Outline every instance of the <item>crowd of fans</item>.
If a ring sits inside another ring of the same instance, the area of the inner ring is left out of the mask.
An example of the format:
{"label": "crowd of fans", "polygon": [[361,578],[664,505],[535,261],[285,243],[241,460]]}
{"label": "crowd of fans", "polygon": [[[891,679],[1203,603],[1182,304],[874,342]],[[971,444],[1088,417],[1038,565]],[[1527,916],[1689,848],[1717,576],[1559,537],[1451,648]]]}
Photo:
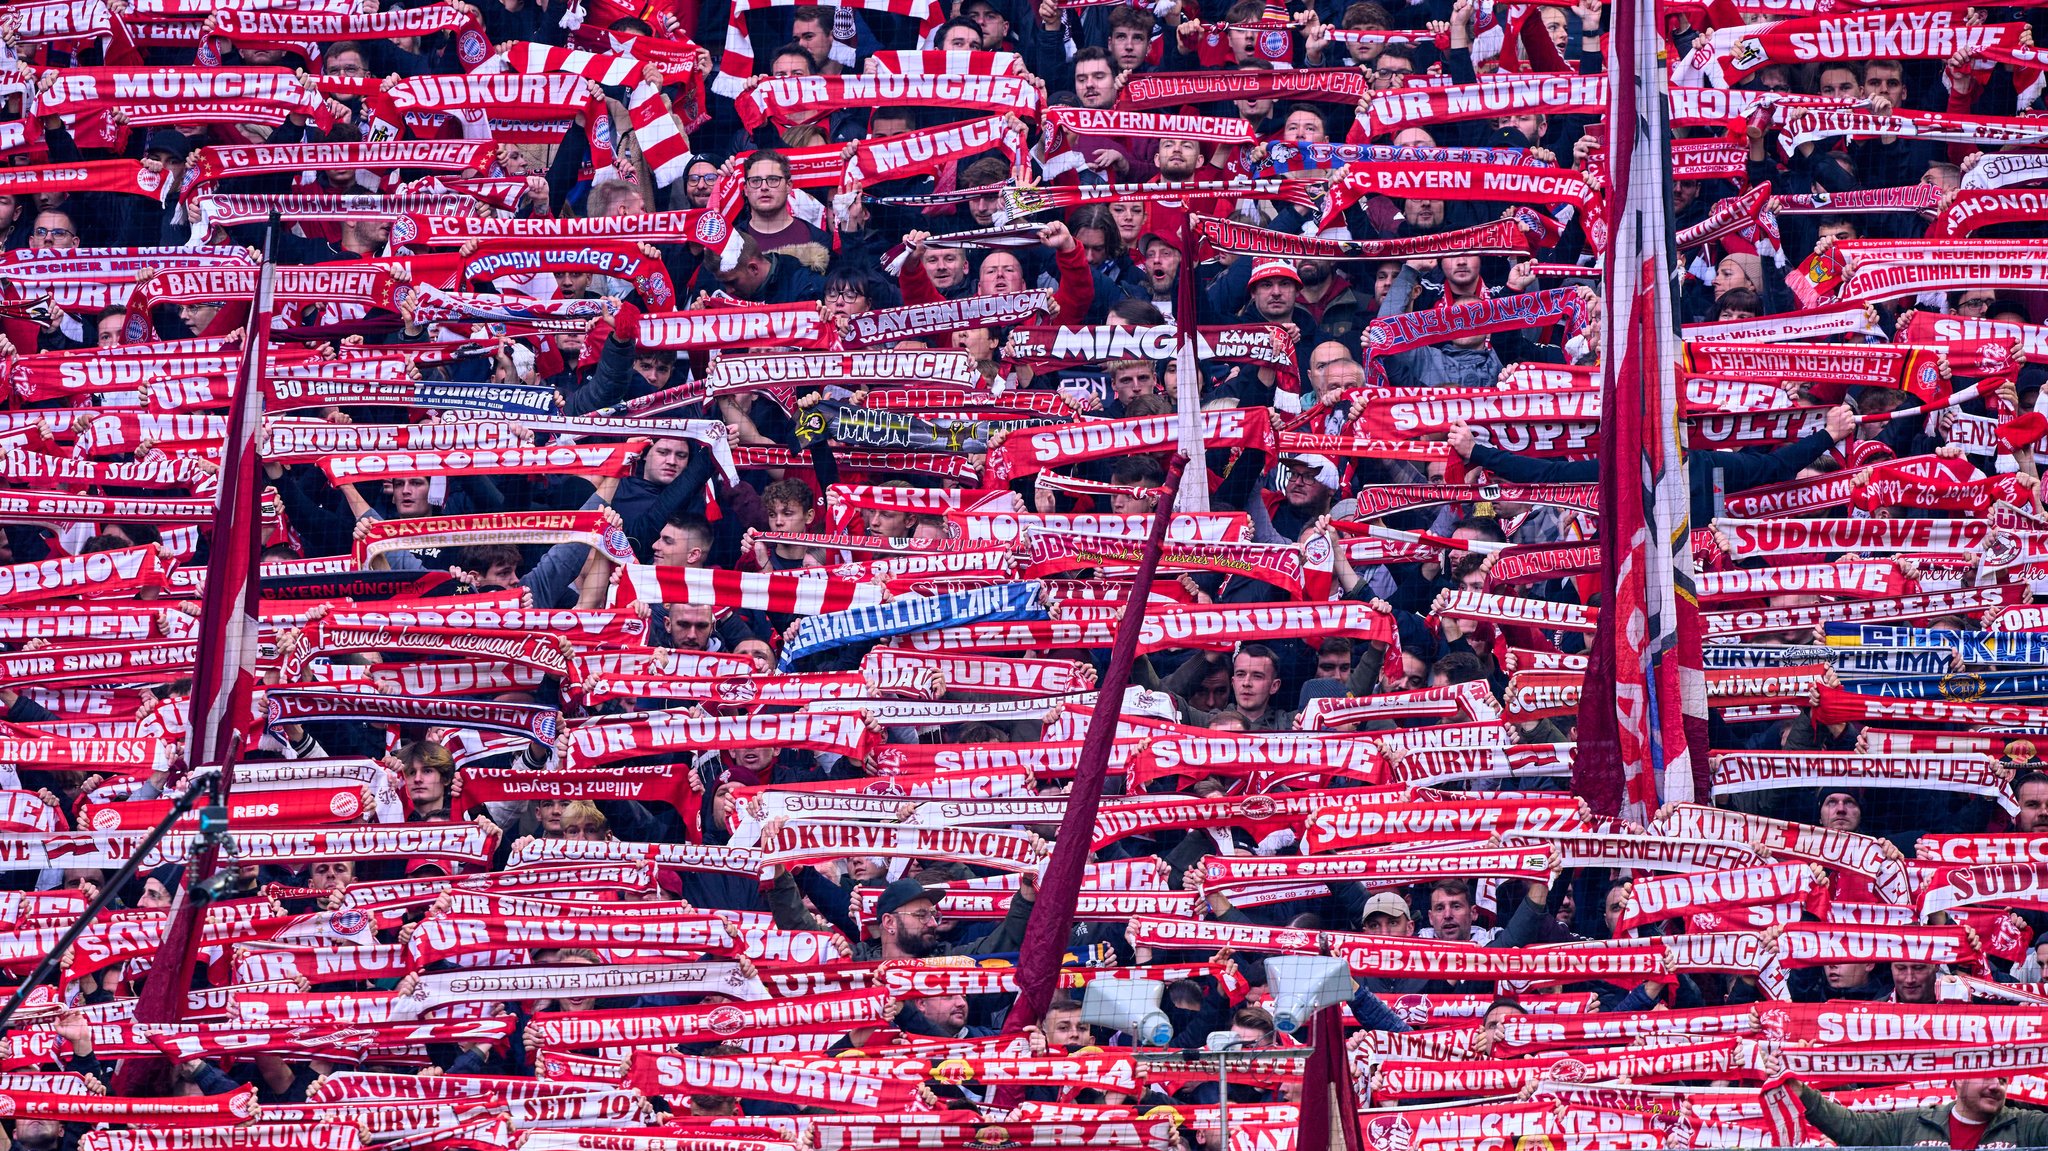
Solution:
{"label": "crowd of fans", "polygon": [[[263,389],[261,682],[228,804],[232,834],[179,1023],[137,1022],[139,992],[183,972],[162,943],[198,840],[181,822],[11,1020],[0,1083],[9,1138],[24,1151],[249,1148],[804,1148],[1100,1145],[1285,1151],[1300,1136],[1307,1033],[1276,1028],[1272,954],[1347,958],[1344,1070],[1370,1146],[1760,1146],[1794,1142],[2048,1145],[2048,773],[2048,619],[2026,604],[2048,537],[2038,484],[2039,222],[2030,9],[1767,10],[1735,3],[1656,7],[1673,73],[1675,311],[1685,439],[1707,710],[1684,761],[1606,794],[1612,747],[1574,743],[1580,702],[1602,692],[1600,379],[1618,302],[1604,290],[1614,123],[1559,80],[1602,76],[1612,13],[1598,0],[1538,5],[869,0],[857,6],[478,0],[382,11],[360,3],[31,0],[0,4],[0,294],[4,533],[4,967],[24,979],[185,788],[204,584],[233,570],[212,517],[238,385]],[[1026,941],[1120,621],[1143,617],[1060,986],[1039,1017],[1011,1018]],[[1858,19],[1983,40],[1859,55],[1805,26]],[[1208,445],[1184,480],[1168,476],[1186,405],[1199,405]],[[1558,174],[1552,198],[1501,200],[1476,173]],[[1238,1041],[1226,1120],[1214,1060],[1138,1056]],[[1158,580],[1134,603],[1139,541],[1170,512]],[[255,301],[262,252],[280,268],[267,339]],[[1145,978],[1162,982],[1167,1041],[1147,1032]],[[1654,724],[1682,707],[1660,680]]]}

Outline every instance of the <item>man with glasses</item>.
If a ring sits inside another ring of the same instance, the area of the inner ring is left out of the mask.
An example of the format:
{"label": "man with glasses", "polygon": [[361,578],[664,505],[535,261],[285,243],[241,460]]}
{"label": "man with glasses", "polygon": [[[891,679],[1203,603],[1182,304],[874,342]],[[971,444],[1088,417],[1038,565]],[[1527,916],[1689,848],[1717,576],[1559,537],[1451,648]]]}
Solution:
{"label": "man with glasses", "polygon": [[681,183],[686,203],[679,206],[687,208],[703,208],[709,206],[711,195],[719,176],[720,165],[717,161],[700,155],[691,160]]}
{"label": "man with glasses", "polygon": [[831,260],[830,238],[818,228],[794,215],[791,208],[792,187],[789,162],[779,153],[765,150],[756,153],[747,160],[744,170],[744,195],[748,216],[741,229],[754,239],[763,253],[787,255],[814,272],[823,274]]}
{"label": "man with glasses", "polygon": [[1997,300],[1996,292],[1989,289],[1972,289],[1951,294],[1951,312],[1958,316],[1981,319],[1987,316]]}
{"label": "man with glasses", "polygon": [[57,209],[46,209],[37,213],[29,234],[31,248],[39,249],[62,250],[76,249],[81,246],[81,239],[75,222],[67,212]]}
{"label": "man with glasses", "polygon": [[1380,52],[1375,61],[1371,84],[1375,90],[1387,90],[1401,87],[1407,84],[1416,71],[1412,48],[1404,44],[1387,44]]}
{"label": "man with glasses", "polygon": [[1027,871],[1020,876],[1018,890],[1011,899],[1004,919],[991,931],[959,943],[945,943],[939,937],[947,927],[937,902],[945,893],[944,887],[928,887],[914,878],[898,879],[884,888],[876,904],[872,931],[875,939],[856,943],[851,957],[856,961],[920,959],[943,955],[992,954],[1015,950],[1021,943],[1037,890],[1035,877]]}

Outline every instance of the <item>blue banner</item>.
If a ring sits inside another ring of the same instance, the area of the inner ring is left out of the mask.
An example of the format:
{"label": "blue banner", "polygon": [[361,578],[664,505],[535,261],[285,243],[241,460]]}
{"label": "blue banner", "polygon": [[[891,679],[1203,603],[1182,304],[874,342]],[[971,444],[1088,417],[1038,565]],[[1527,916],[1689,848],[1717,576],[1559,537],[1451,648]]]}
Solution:
{"label": "blue banner", "polygon": [[1962,702],[1990,699],[2018,703],[2048,701],[2048,672],[2022,671],[1977,674],[1966,672],[1935,676],[1884,677],[1843,684],[1844,689],[1859,695],[1897,699],[1916,699]]}
{"label": "blue banner", "polygon": [[1959,650],[1965,663],[2021,663],[2048,666],[2048,633],[1966,631],[1897,625],[1828,623],[1826,630],[1829,644],[1889,648],[1938,648]]}
{"label": "blue banner", "polygon": [[799,660],[826,650],[881,638],[979,622],[1030,621],[1048,619],[1050,614],[1037,602],[1041,584],[1035,581],[978,588],[935,596],[904,596],[882,604],[850,609],[801,619],[787,631],[779,668],[786,672]]}
{"label": "blue banner", "polygon": [[1852,676],[1880,676],[1897,675],[1938,676],[1955,671],[1955,655],[1951,648],[1870,648],[1854,646],[1780,646],[1707,645],[1703,650],[1703,667],[1717,669],[1750,669],[1825,664],[1835,669],[1845,680]]}

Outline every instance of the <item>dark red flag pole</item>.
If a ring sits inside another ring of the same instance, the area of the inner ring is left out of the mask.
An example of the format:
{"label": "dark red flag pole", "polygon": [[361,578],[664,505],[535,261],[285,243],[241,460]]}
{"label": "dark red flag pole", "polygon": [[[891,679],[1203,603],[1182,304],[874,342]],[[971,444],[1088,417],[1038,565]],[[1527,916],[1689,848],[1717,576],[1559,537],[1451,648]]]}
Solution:
{"label": "dark red flag pole", "polygon": [[[219,498],[210,532],[210,561],[203,595],[185,763],[191,771],[217,766],[220,770],[215,802],[225,812],[243,731],[250,719],[258,643],[261,479],[254,439],[262,420],[262,383],[273,316],[276,267],[270,249],[280,221],[273,212],[266,235],[264,257],[245,332],[237,401],[230,412],[220,474]],[[212,832],[189,861],[172,906],[167,934],[139,994],[134,1017],[138,1023],[176,1023],[182,1020],[199,944],[199,928],[218,865],[218,833],[226,828],[202,815],[202,828]],[[124,1059],[113,1090],[116,1095],[143,1094],[142,1083],[162,1071],[162,1060]]]}
{"label": "dark red flag pole", "polygon": [[1145,607],[1162,551],[1165,534],[1188,456],[1177,453],[1169,464],[1163,486],[1158,489],[1153,521],[1134,575],[1128,601],[1131,606],[1119,622],[1108,667],[1099,682],[1096,701],[1050,861],[1042,877],[1018,960],[1018,993],[1005,1021],[1005,1031],[1018,1032],[1040,1021],[1051,999],[1071,934],[1078,893],[1092,845],[1094,828],[1124,694],[1135,658]]}

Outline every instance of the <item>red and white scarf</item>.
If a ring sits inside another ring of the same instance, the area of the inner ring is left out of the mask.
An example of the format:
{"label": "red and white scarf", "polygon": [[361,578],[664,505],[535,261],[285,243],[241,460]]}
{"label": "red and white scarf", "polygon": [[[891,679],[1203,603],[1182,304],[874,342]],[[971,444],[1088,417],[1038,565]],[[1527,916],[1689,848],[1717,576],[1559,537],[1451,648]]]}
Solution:
{"label": "red and white scarf", "polygon": [[142,591],[162,589],[170,564],[155,546],[141,546],[87,554],[55,557],[40,561],[0,566],[0,604],[21,605],[62,598],[130,597]]}
{"label": "red and white scarf", "polygon": [[827,111],[853,107],[919,106],[997,113],[1008,110],[1029,118],[1037,115],[1041,97],[1038,88],[1020,77],[1002,76],[879,73],[864,75],[850,73],[835,76],[813,75],[762,79],[734,101],[737,112],[750,132],[771,121],[781,124],[808,122]]}
{"label": "red and white scarf", "polygon": [[322,619],[305,628],[302,642],[279,666],[286,679],[297,679],[308,661],[322,654],[400,650],[420,654],[441,654],[496,658],[538,669],[551,676],[567,677],[569,660],[553,636],[529,633],[475,635],[466,629],[417,625],[383,625],[364,627],[341,627]]}
{"label": "red and white scarf", "polygon": [[1257,70],[1140,74],[1122,87],[1118,100],[1119,107],[1138,109],[1200,105],[1236,99],[1254,100],[1268,98],[1352,104],[1372,92],[1370,78],[1352,68]]}
{"label": "red and white scarf", "polygon": [[177,123],[162,116],[184,116],[187,120],[246,116],[253,108],[280,118],[294,113],[315,116],[325,128],[327,113],[322,96],[297,73],[285,68],[244,68],[229,70],[158,68],[68,68],[57,71],[55,83],[36,92],[35,115],[83,117],[119,109],[129,114],[129,124]]}
{"label": "red and white scarf", "polygon": [[634,343],[641,348],[691,350],[783,346],[823,348],[830,341],[816,304],[794,304],[728,307],[682,312],[642,314]]}
{"label": "red and white scarf", "polygon": [[[1061,468],[1095,459],[1134,453],[1168,451],[1176,444],[1175,418],[1170,415],[1102,421],[1017,432],[1007,437],[1002,445],[989,455],[987,470],[991,479],[1005,482],[1049,468]],[[1277,448],[1271,423],[1265,408],[1240,408],[1203,412],[1203,434],[1206,445],[1263,451],[1271,455]]]}
{"label": "red and white scarf", "polygon": [[545,446],[522,445],[498,449],[469,449],[363,452],[323,454],[316,462],[332,484],[354,483],[424,476],[558,474],[597,477],[630,475],[640,453],[639,445],[597,444],[557,444]]}
{"label": "red and white scarf", "polygon": [[1789,902],[1801,902],[1817,915],[1824,913],[1829,892],[1815,865],[1801,862],[1769,865],[1732,871],[1669,875],[1639,880],[1631,886],[1629,898],[1615,930],[1621,931],[1670,918]]}
{"label": "red and white scarf", "polygon": [[1574,800],[1534,802],[1499,802],[1485,801],[1413,804],[1318,812],[1308,820],[1302,837],[1303,851],[1313,853],[1331,852],[1432,837],[1468,838],[1528,831],[1573,831],[1585,829],[1580,807]]}
{"label": "red and white scarf", "polygon": [[[724,51],[711,87],[719,94],[736,99],[745,91],[744,82],[754,71],[755,55],[747,20],[748,13],[764,9],[796,7],[796,0],[737,0],[731,5]],[[926,40],[944,18],[943,9],[932,0],[859,0],[850,7],[864,11],[917,20],[919,41]]]}
{"label": "red and white scarf", "polygon": [[[1191,569],[1232,573],[1275,585],[1292,594],[1318,599],[1328,596],[1332,576],[1328,547],[1317,540],[1314,547],[1223,542],[1170,541],[1160,562],[1165,569]],[[1024,578],[1037,578],[1079,569],[1138,564],[1143,541],[1126,537],[1028,530],[1029,556],[1022,571]]]}
{"label": "red and white scarf", "polygon": [[790,823],[762,838],[761,856],[764,866],[781,866],[854,856],[872,856],[951,860],[1008,872],[1035,871],[1042,865],[1047,848],[1043,841],[1027,834],[946,827],[883,826],[846,823]]}
{"label": "red and white scarf", "polygon": [[1393,889],[1414,883],[1473,874],[1546,880],[1555,869],[1556,855],[1550,848],[1508,849],[1475,847],[1468,849],[1446,849],[1350,855],[1266,857],[1246,856],[1208,856],[1203,859],[1202,888],[1204,892],[1230,892],[1279,884],[1358,882],[1375,889]]}
{"label": "red and white scarf", "polygon": [[1452,980],[1475,979],[1511,979],[1555,984],[1666,975],[1664,946],[1654,941],[1618,941],[1618,945],[1587,949],[1568,945],[1545,947],[1491,948],[1433,940],[1327,932],[1330,953],[1344,958],[1355,976],[1412,977]]}
{"label": "red and white scarf", "polygon": [[[1996,761],[1987,756],[1965,755],[1942,757],[1909,754],[1887,755],[1827,753],[1739,753],[1713,757],[1713,791],[1716,796],[1779,789],[1812,789],[1830,786],[1873,786],[1960,792],[2012,804]],[[1946,701],[1916,701],[1946,706]]]}
{"label": "red and white scarf", "polygon": [[1973,553],[1981,550],[1989,534],[1990,523],[1983,520],[1951,519],[1824,519],[1718,520],[1714,524],[1734,546],[1729,558],[1739,560],[1760,557],[1802,555],[1831,552],[1908,552],[1931,551]]}
{"label": "red and white scarf", "polygon": [[[464,67],[473,68],[485,62],[491,46],[478,19],[460,10],[439,8],[401,9],[379,12],[267,11],[226,6],[213,17],[213,36],[241,48],[266,48],[298,53],[317,63],[321,43],[428,36],[443,32],[454,32],[455,48]],[[219,45],[204,41],[197,61],[203,66],[220,67]]]}
{"label": "red and white scarf", "polygon": [[908,178],[940,169],[960,156],[1000,148],[1016,166],[1026,162],[1025,136],[1021,129],[1011,127],[1007,116],[993,116],[861,141],[843,167],[842,182],[857,180],[872,184]]}
{"label": "red and white scarf", "polygon": [[1366,131],[1373,135],[1393,133],[1410,126],[1422,126],[1525,113],[1556,115],[1598,115],[1608,102],[1606,76],[1566,74],[1504,74],[1486,77],[1470,85],[1435,87],[1414,86],[1375,94]]}
{"label": "red and white scarf", "polygon": [[1350,733],[1275,732],[1192,734],[1152,739],[1129,758],[1126,773],[1127,786],[1136,789],[1159,779],[1181,776],[1193,779],[1211,775],[1237,776],[1279,774],[1352,779],[1375,783],[1385,779],[1385,765],[1372,741]]}
{"label": "red and white scarf", "polygon": [[755,747],[795,748],[864,758],[873,735],[860,715],[844,713],[805,713],[715,717],[656,711],[573,720],[566,724],[566,755],[569,766],[589,766],[684,749],[696,752]]}
{"label": "red and white scarf", "polygon": [[1868,836],[1692,804],[1676,804],[1650,827],[1651,834],[1678,838],[1761,844],[1775,855],[1807,860],[1852,871],[1876,882],[1882,894],[1891,902],[1904,902],[1907,894],[1903,870],[1883,852],[1883,842]]}
{"label": "red and white scarf", "polygon": [[543,240],[594,239],[665,244],[697,243],[718,250],[734,235],[724,220],[710,208],[589,218],[426,215],[410,212],[393,222],[392,244],[458,247],[471,240]]}
{"label": "red and white scarf", "polygon": [[139,1122],[155,1128],[218,1127],[252,1122],[257,1112],[256,1089],[250,1085],[228,1094],[171,1099],[98,1095],[81,1096],[58,1092],[13,1089],[0,1091],[0,1100],[5,1102],[12,1117],[87,1124],[107,1123],[118,1124]]}
{"label": "red and white scarf", "polygon": [[[1298,236],[1233,220],[1196,215],[1192,218],[1197,234],[1217,251],[1256,256],[1273,256],[1291,259],[1408,259],[1447,254],[1526,256],[1545,232],[1532,213],[1520,212],[1508,218],[1457,230],[1381,240],[1348,240]],[[1228,194],[1236,189],[1223,188],[1218,191]]]}
{"label": "red and white scarf", "polygon": [[806,572],[743,573],[718,569],[626,564],[620,567],[616,604],[622,607],[637,602],[704,605],[724,609],[753,610],[810,616],[881,603],[881,591],[873,582],[857,582]]}
{"label": "red and white scarf", "polygon": [[505,512],[416,517],[374,521],[355,537],[355,556],[361,567],[389,551],[425,548],[468,547],[495,544],[543,544],[578,543],[600,550],[614,560],[625,561],[632,557],[629,543],[601,512],[542,512]]}
{"label": "red and white scarf", "polygon": [[897,1111],[908,1109],[916,1098],[913,1083],[845,1072],[739,1059],[638,1052],[630,1061],[627,1082],[645,1094],[684,1099],[701,1094],[801,1103],[838,1109]]}
{"label": "red and white scarf", "polygon": [[[1049,310],[1050,293],[1040,290],[980,296],[872,310],[853,317],[843,336],[846,347],[859,348],[898,340],[937,335],[963,330],[1007,326],[1028,320]],[[973,380],[962,381],[971,385],[980,383],[978,370]]]}
{"label": "red and white scarf", "polygon": [[403,169],[439,172],[471,172],[482,174],[493,170],[494,152],[490,142],[462,140],[401,140],[271,145],[217,145],[197,149],[191,160],[191,176],[182,195],[189,198],[225,178],[258,175],[294,175],[312,170],[351,168],[385,174]]}
{"label": "red and white scarf", "polygon": [[882,991],[865,990],[788,1000],[650,1009],[576,1012],[553,1011],[535,1013],[530,1025],[541,1047],[549,1050],[657,1046],[715,1038],[719,1040],[810,1033],[838,1033],[861,1026],[881,1024],[890,997]]}
{"label": "red and white scarf", "polygon": [[1406,163],[1348,164],[1332,186],[1322,220],[1327,226],[1340,218],[1344,210],[1362,198],[1373,195],[1406,198],[1427,196],[1466,201],[1506,202],[1520,204],[1572,204],[1582,212],[1596,193],[1579,173],[1563,169],[1476,163]]}
{"label": "red and white scarf", "polygon": [[1777,1054],[1784,1073],[1808,1085],[1823,1086],[1956,1078],[1991,1074],[2004,1075],[2048,1069],[2048,1043],[1945,1047],[1905,1043],[1898,1044],[1830,1045],[1812,1047],[1784,1046]]}

